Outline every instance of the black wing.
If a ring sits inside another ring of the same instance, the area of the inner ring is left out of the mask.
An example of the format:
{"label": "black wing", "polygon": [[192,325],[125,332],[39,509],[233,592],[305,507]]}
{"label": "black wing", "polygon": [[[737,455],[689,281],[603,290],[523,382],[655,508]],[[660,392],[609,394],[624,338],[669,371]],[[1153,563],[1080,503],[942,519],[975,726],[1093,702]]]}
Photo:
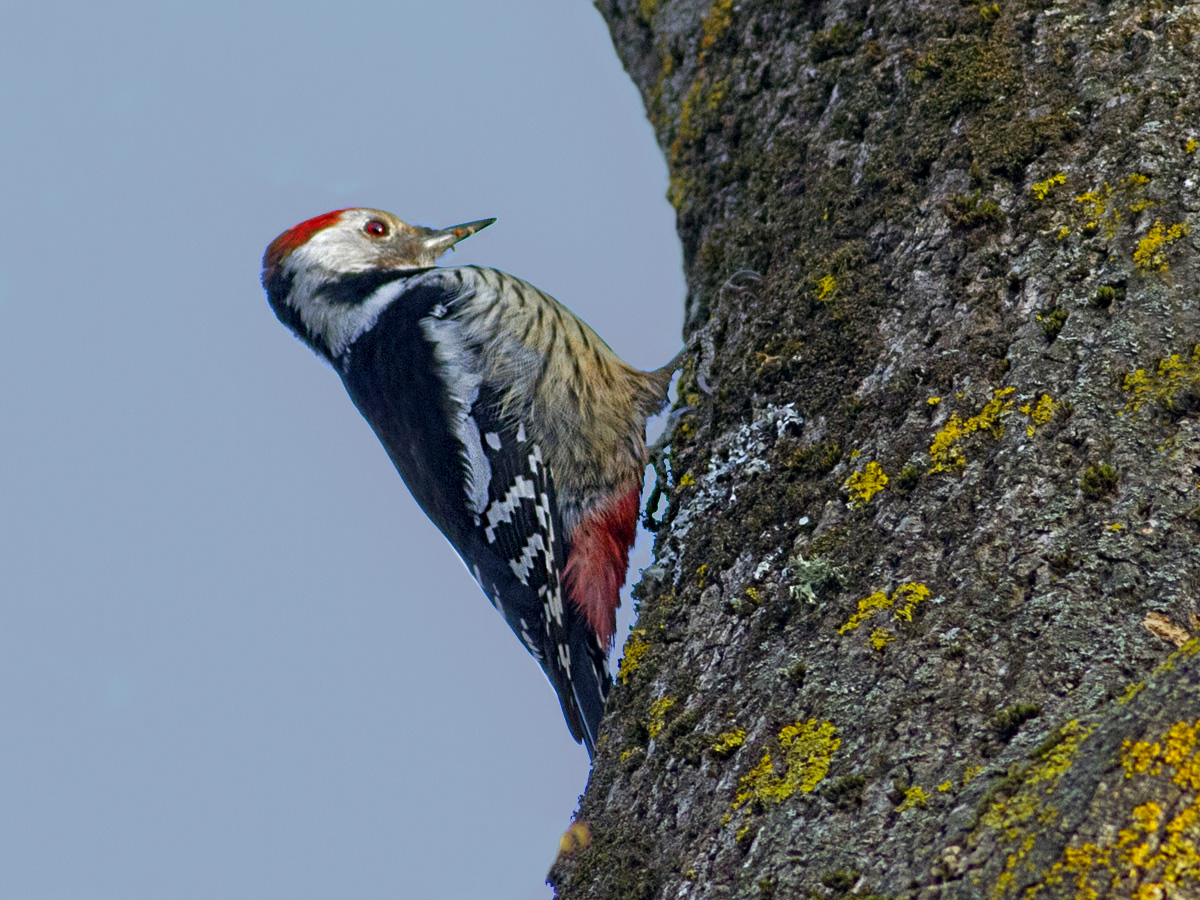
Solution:
{"label": "black wing", "polygon": [[[457,550],[471,572],[522,643],[539,662],[558,695],[570,731],[592,754],[610,682],[606,653],[582,614],[565,598],[560,578],[571,548],[558,509],[552,474],[545,464],[541,448],[527,438],[518,410],[508,415],[500,409],[503,386],[483,382],[482,347],[470,345],[446,315],[459,297],[460,283],[422,277],[382,312],[374,327],[358,338],[337,366],[349,394],[378,437],[416,500]],[[456,375],[448,383],[446,368],[448,358],[454,359]]]}
{"label": "black wing", "polygon": [[490,471],[487,486],[487,506],[473,520],[472,547],[460,549],[468,566],[477,565],[476,578],[518,637],[540,664],[556,691],[572,735],[593,753],[610,681],[605,650],[580,611],[566,599],[561,580],[570,548],[560,515],[552,477],[539,446],[530,440],[522,423],[501,413],[501,394],[494,386],[483,384],[469,414],[478,427],[482,450]]}

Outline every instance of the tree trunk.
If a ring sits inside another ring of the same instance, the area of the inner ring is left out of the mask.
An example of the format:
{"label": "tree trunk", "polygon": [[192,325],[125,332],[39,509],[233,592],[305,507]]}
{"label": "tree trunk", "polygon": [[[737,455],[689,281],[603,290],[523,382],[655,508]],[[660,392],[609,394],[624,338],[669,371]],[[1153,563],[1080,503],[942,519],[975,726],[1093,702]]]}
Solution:
{"label": "tree trunk", "polygon": [[669,497],[651,566],[635,592],[639,605],[580,817],[590,824],[591,846],[559,860],[552,874],[560,898],[1200,897],[1200,640],[1200,550],[1200,325],[1195,234],[1200,128],[1200,9],[1167,3],[998,3],[602,0],[599,4],[667,155],[689,286],[687,329],[704,337],[680,384],[685,412],[671,440]]}

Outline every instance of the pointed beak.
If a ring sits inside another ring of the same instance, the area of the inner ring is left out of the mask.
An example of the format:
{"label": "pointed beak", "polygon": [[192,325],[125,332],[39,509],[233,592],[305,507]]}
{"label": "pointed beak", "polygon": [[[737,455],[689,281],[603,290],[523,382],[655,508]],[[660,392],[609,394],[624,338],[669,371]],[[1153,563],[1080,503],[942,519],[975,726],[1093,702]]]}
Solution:
{"label": "pointed beak", "polygon": [[481,230],[496,221],[495,217],[457,225],[449,228],[430,231],[423,239],[423,244],[427,250],[438,256],[453,248],[455,244]]}

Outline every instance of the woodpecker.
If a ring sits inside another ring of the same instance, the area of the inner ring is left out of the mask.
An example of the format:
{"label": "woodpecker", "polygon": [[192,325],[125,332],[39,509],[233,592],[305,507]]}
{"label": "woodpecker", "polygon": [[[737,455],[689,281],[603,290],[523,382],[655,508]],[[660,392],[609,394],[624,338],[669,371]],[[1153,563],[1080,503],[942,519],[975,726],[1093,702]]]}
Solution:
{"label": "woodpecker", "polygon": [[636,526],[646,461],[645,423],[665,405],[667,388],[679,360],[647,373],[623,362],[593,330],[558,301],[523,280],[490,267],[433,265],[453,245],[496,221],[489,218],[439,230],[409,225],[386,211],[345,208],[312,218],[284,232],[267,247],[261,282],[278,319],[336,370],[356,407],[370,425],[419,505],[455,548],[484,592],[543,670],[556,691],[570,732],[593,756],[604,704],[611,684],[607,661]]}

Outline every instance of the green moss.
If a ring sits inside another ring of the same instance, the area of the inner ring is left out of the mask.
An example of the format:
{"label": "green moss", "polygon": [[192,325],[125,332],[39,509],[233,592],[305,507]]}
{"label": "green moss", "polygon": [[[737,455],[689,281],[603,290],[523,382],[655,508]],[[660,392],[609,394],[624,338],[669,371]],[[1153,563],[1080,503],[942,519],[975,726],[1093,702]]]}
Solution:
{"label": "green moss", "polygon": [[1146,686],[1145,681],[1130,683],[1126,687],[1117,701],[1119,705],[1124,705],[1132,701]]}
{"label": "green moss", "polygon": [[1016,704],[1000,711],[993,718],[993,725],[1000,739],[1006,742],[1014,736],[1025,722],[1041,715],[1041,707],[1036,704]]}
{"label": "green moss", "polygon": [[845,56],[853,53],[861,34],[861,28],[857,23],[839,22],[825,30],[816,32],[811,36],[810,49],[813,61],[818,63],[836,56]]}
{"label": "green moss", "polygon": [[918,484],[922,473],[921,467],[911,464],[907,464],[903,468],[895,480],[896,484],[896,491],[902,496],[906,496],[914,491]]}
{"label": "green moss", "polygon": [[796,451],[784,462],[786,468],[795,470],[804,475],[815,476],[823,475],[833,469],[841,459],[842,451],[840,444],[835,441],[827,441],[814,444]]}
{"label": "green moss", "polygon": [[1097,500],[1116,492],[1118,486],[1119,478],[1117,471],[1113,466],[1107,463],[1100,463],[1087,466],[1080,480],[1080,488],[1085,497],[1091,500]]}
{"label": "green moss", "polygon": [[982,190],[977,190],[970,194],[955,194],[947,205],[947,214],[955,225],[968,229],[980,227],[999,228],[1005,224],[1006,218],[998,204],[991,200],[982,199]]}
{"label": "green moss", "polygon": [[[967,113],[966,137],[972,158],[972,170],[1012,178],[1020,178],[1026,166],[1040,154],[1072,138],[1078,129],[1066,115],[1067,99],[1052,88],[1053,81],[1041,83],[1042,92],[1037,102],[1030,97],[1021,70],[1021,38],[1013,29],[1012,21],[985,4],[979,21],[987,27],[986,34],[960,33],[917,59],[909,74],[910,82],[928,91],[917,98],[914,110],[918,119],[929,131],[917,137],[913,172],[923,177],[931,162],[943,153],[942,139],[949,124]],[[1050,106],[1048,113],[1032,119],[1022,113],[1030,108]]]}
{"label": "green moss", "polygon": [[1053,343],[1059,335],[1068,318],[1068,314],[1066,310],[1057,307],[1045,310],[1037,317],[1041,325],[1042,331],[1047,341]]}
{"label": "green moss", "polygon": [[832,890],[838,895],[849,893],[854,888],[861,876],[860,872],[853,870],[840,870],[824,874],[821,878],[821,883]]}
{"label": "green moss", "polygon": [[832,781],[823,791],[825,798],[836,806],[843,809],[853,808],[860,804],[867,779],[859,773],[840,777]]}
{"label": "green moss", "polygon": [[1113,304],[1123,300],[1125,295],[1125,289],[1117,285],[1105,284],[1098,288],[1089,301],[1094,306],[1099,309],[1106,310],[1110,308]]}

